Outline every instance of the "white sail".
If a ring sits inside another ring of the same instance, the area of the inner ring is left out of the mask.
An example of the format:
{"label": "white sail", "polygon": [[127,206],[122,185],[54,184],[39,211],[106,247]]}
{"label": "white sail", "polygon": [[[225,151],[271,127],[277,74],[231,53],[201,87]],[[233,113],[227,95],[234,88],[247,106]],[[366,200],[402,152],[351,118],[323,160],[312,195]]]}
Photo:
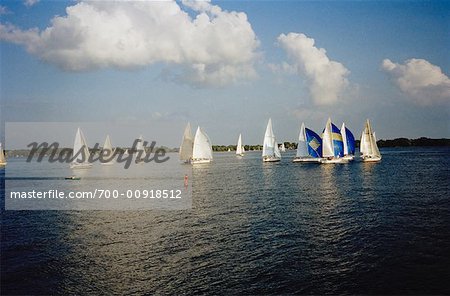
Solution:
{"label": "white sail", "polygon": [[282,143],[281,146],[281,152],[285,152],[286,150],[284,143]]}
{"label": "white sail", "polygon": [[138,139],[139,140],[136,146],[136,150],[139,151],[144,151],[143,141],[143,137],[141,134]]}
{"label": "white sail", "polygon": [[307,142],[306,138],[305,127],[304,123],[302,123],[300,130],[298,141],[296,157],[305,157],[309,156],[307,149]]}
{"label": "white sail", "polygon": [[329,118],[326,124],[325,130],[324,130],[322,138],[322,156],[325,158],[330,157],[334,157],[334,152],[333,139],[332,132],[331,119]]}
{"label": "white sail", "polygon": [[266,129],[263,145],[263,151],[262,155],[264,163],[265,162],[273,162],[280,161],[281,157],[281,156],[272,127],[272,122],[270,118],[269,119]]}
{"label": "white sail", "polygon": [[83,168],[92,166],[93,165],[89,163],[88,159],[90,155],[88,147],[87,142],[81,129],[79,128],[78,127],[77,132],[75,138],[73,150],[73,156],[78,156],[74,160],[71,165],[72,168]]}
{"label": "white sail", "polygon": [[207,134],[202,131],[200,127],[198,127],[195,135],[193,149],[193,161],[196,162],[206,161],[208,162],[212,160],[213,159],[211,142],[208,137]]}
{"label": "white sail", "polygon": [[103,164],[113,164],[112,160],[112,156],[114,152],[113,149],[110,139],[109,135],[107,135],[103,146],[102,149],[102,154],[105,160],[110,160],[110,161],[102,163]]}
{"label": "white sail", "polygon": [[194,142],[193,137],[191,131],[191,126],[189,122],[188,123],[184,132],[182,142],[180,147],[179,156],[180,160],[186,162],[190,161],[192,157],[193,153],[193,146]]}
{"label": "white sail", "polygon": [[7,163],[5,158],[4,151],[2,147],[2,143],[0,143],[0,165],[6,165]]}
{"label": "white sail", "polygon": [[281,154],[279,148],[278,149],[278,144],[279,143],[275,142],[274,149],[274,156],[278,158],[281,158]]}
{"label": "white sail", "polygon": [[340,131],[341,131],[342,138],[343,144],[343,154],[348,156],[349,152],[347,141],[347,137],[345,127],[345,123],[343,123]]}
{"label": "white sail", "polygon": [[373,132],[372,137],[371,143],[373,152],[373,155],[376,157],[381,157],[381,154],[377,145],[377,141],[375,132]]}
{"label": "white sail", "polygon": [[270,117],[267,125],[263,143],[263,149],[262,156],[273,156],[274,154],[275,141],[275,137],[273,133],[272,126],[272,122]]}
{"label": "white sail", "polygon": [[237,144],[236,153],[237,155],[241,155],[241,156],[243,155],[245,150],[243,145],[242,144],[242,137],[240,133]]}

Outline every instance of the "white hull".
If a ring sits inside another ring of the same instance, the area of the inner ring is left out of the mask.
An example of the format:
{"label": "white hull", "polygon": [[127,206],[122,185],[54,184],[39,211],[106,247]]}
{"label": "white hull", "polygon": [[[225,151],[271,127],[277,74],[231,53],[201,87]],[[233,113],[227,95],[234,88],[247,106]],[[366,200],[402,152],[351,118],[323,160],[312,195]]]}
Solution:
{"label": "white hull", "polygon": [[341,158],[351,161],[354,160],[354,156],[352,155],[346,155]]}
{"label": "white hull", "polygon": [[92,167],[92,164],[90,163],[72,163],[70,166],[71,169],[87,169]]}
{"label": "white hull", "polygon": [[362,159],[363,162],[376,162],[381,161],[381,157],[373,156],[372,157],[368,156],[363,156]]}
{"label": "white hull", "polygon": [[6,166],[7,162],[3,162],[5,163],[0,163],[0,168],[2,166]]}
{"label": "white hull", "polygon": [[194,159],[189,162],[192,164],[201,164],[210,163],[211,161],[211,159]]}
{"label": "white hull", "polygon": [[348,163],[349,161],[348,159],[340,158],[334,158],[330,159],[322,158],[320,161],[321,164],[337,164]]}
{"label": "white hull", "polygon": [[295,163],[299,162],[314,163],[320,163],[321,159],[319,158],[307,157],[303,157],[305,158],[294,158],[293,161]]}
{"label": "white hull", "polygon": [[263,157],[263,162],[278,162],[282,159],[273,156],[271,157]]}

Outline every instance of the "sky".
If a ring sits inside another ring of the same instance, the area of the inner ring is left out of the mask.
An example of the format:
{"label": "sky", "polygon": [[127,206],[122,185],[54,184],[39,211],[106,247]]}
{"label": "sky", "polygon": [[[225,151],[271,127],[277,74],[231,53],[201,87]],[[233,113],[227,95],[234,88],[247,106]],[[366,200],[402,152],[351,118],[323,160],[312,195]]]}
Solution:
{"label": "sky", "polygon": [[[198,124],[207,132],[213,144],[235,144],[240,132],[245,144],[261,144],[268,119],[272,118],[274,131],[278,141],[296,141],[301,123],[320,133],[329,116],[338,127],[344,122],[356,135],[360,134],[366,118],[370,119],[379,139],[431,137],[435,138],[450,137],[450,35],[450,1],[283,1],[87,1],[1,0],[0,5],[0,124],[4,127],[5,122],[98,122],[140,126],[132,133],[171,147],[179,145],[187,121],[195,128]],[[128,140],[107,130],[115,145],[126,145]],[[90,136],[95,141],[101,136]]]}

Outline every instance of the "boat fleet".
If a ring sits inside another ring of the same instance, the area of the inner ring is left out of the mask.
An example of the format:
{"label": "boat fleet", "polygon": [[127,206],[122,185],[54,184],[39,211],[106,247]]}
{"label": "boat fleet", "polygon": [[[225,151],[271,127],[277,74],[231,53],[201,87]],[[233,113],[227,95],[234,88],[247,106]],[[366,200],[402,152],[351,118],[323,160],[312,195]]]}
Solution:
{"label": "boat fleet", "polygon": [[[306,127],[304,123],[301,124],[296,154],[292,161],[295,163],[309,163],[332,164],[347,163],[354,160],[355,156],[355,138],[352,132],[343,123],[340,129],[329,118],[326,124],[321,136],[320,136],[312,130]],[[180,160],[184,163],[189,164],[210,163],[213,159],[211,141],[205,132],[198,126],[195,138],[192,137],[190,123],[188,123],[185,130],[180,148]],[[377,162],[381,160],[381,155],[377,146],[375,133],[372,129],[368,118],[360,139],[360,152],[361,160],[365,162]],[[264,136],[262,154],[262,162],[279,162],[281,159],[281,152],[287,151],[283,142],[280,147],[274,135],[271,117],[269,118]],[[237,157],[243,157],[245,152],[244,146],[242,144],[242,134],[239,134],[236,152]]]}
{"label": "boat fleet", "polygon": [[[315,163],[328,164],[347,163],[355,159],[355,138],[352,132],[343,123],[340,129],[329,118],[326,123],[321,136],[308,128],[302,123],[300,129],[295,157],[292,161],[296,163]],[[213,153],[211,141],[205,131],[199,125],[194,136],[192,135],[190,122],[188,123],[184,131],[179,151],[180,162],[187,164],[201,164],[210,163],[213,159]],[[381,155],[376,142],[376,136],[367,118],[360,140],[360,157],[363,162],[377,162],[381,160]],[[264,136],[262,154],[262,162],[280,162],[282,153],[286,150],[284,143],[279,147],[274,133],[271,119],[269,118]],[[75,136],[73,150],[75,154],[69,168],[76,169],[83,169],[93,167],[89,160],[89,151],[85,136],[79,127]],[[101,153],[106,156],[115,155],[109,135],[107,134]],[[145,150],[143,146],[143,139],[142,134],[136,142],[137,164],[142,163],[139,158]],[[239,134],[236,150],[236,156],[240,158],[244,157],[245,149],[242,140],[242,134]],[[1,142],[0,145],[0,167],[7,164]],[[108,161],[104,161],[101,165],[110,165],[114,163],[113,156]],[[129,155],[128,149],[122,154]]]}

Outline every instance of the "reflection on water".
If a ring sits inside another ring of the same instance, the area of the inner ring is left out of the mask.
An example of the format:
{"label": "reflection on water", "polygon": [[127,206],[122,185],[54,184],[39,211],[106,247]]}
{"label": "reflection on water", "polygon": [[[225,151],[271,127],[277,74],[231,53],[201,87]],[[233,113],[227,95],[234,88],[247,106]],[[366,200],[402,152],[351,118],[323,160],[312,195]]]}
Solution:
{"label": "reflection on water", "polygon": [[381,163],[369,165],[359,162],[343,165],[292,164],[289,158],[295,155],[285,153],[280,163],[263,165],[259,153],[247,153],[243,160],[230,153],[217,153],[212,164],[195,166],[192,170],[193,198],[192,209],[172,211],[2,211],[2,293],[31,294],[242,294],[445,294],[449,292],[444,276],[450,260],[448,256],[450,231],[449,176],[449,149],[439,149],[432,153],[415,150],[402,153],[385,153]]}

